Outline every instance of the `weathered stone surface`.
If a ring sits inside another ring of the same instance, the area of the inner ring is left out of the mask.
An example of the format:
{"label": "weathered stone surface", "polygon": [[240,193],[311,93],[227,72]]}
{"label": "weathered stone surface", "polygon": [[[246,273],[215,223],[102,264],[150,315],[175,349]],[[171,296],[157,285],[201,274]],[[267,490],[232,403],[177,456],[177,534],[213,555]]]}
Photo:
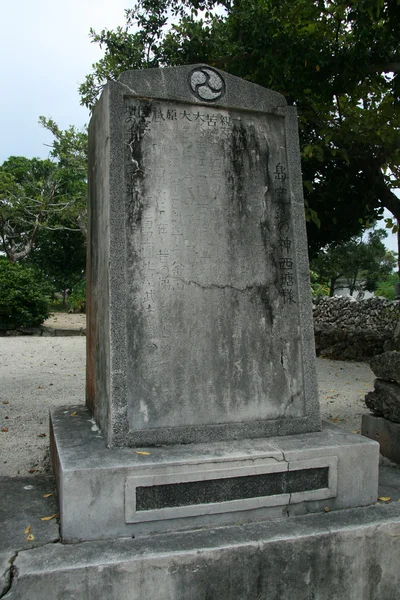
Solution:
{"label": "weathered stone surface", "polygon": [[366,405],[378,416],[382,416],[394,422],[400,422],[400,384],[377,379],[374,386],[374,391],[367,394],[365,400]]}
{"label": "weathered stone surface", "polygon": [[205,66],[199,65],[169,69],[129,72],[107,86],[92,119],[90,130],[90,175],[88,303],[88,372],[87,401],[110,445],[129,446],[205,442],[209,440],[236,439],[318,430],[320,426],[313,346],[313,336],[296,115],[280,95]]}
{"label": "weathered stone surface", "polygon": [[[362,435],[380,443],[380,453],[394,462],[400,465],[400,423],[393,422],[383,417],[369,414],[364,414],[362,417],[362,426],[361,431]],[[395,492],[397,497],[396,499],[400,497],[396,489]],[[391,495],[386,493],[383,495]]]}
{"label": "weathered stone surface", "polygon": [[353,329],[315,324],[315,343],[317,356],[340,360],[368,361],[374,356],[383,352],[385,342],[391,338],[391,333],[387,331],[367,330],[362,331]]}
{"label": "weathered stone surface", "polygon": [[400,384],[400,352],[394,351],[388,351],[370,360],[370,366],[373,372],[377,377],[386,381],[393,381]]}
{"label": "weathered stone surface", "polygon": [[[74,406],[52,411],[51,422],[53,463],[56,467],[58,496],[60,501],[62,539],[66,542],[149,535],[157,532],[176,531],[197,527],[223,526],[284,517],[323,510],[327,506],[333,510],[375,503],[377,495],[379,445],[362,437],[347,433],[332,425],[325,424],[322,432],[248,440],[184,445],[173,445],[135,450],[128,448],[107,448],[86,407]],[[181,503],[177,502],[176,490],[179,484],[184,484],[180,495]],[[166,487],[153,505],[154,492],[160,491],[160,486]],[[258,475],[266,475],[262,490],[258,485]]]}
{"label": "weathered stone surface", "polygon": [[330,297],[313,297],[313,311],[316,349],[317,355],[335,359],[364,361],[383,352],[387,344],[392,338],[394,329],[398,320],[399,302],[394,302],[379,297],[362,300],[357,300],[351,297],[344,297],[336,296]]}
{"label": "weathered stone surface", "polygon": [[240,600],[266,599],[271,600],[396,600],[399,594],[400,530],[400,503],[389,505],[304,516],[285,520],[150,537],[69,545],[54,544],[19,554],[15,561],[16,573],[7,600],[42,600],[50,596],[54,600],[74,598],[118,600]]}
{"label": "weathered stone surface", "polygon": [[56,518],[42,522],[41,517],[53,515],[58,511],[54,487],[54,479],[50,476],[37,475],[33,477],[0,477],[0,521],[1,525],[0,546],[0,597],[2,598],[11,584],[12,576],[12,566],[19,551],[30,549],[59,541],[59,530]]}
{"label": "weathered stone surface", "polygon": [[392,338],[385,343],[384,348],[385,351],[392,351],[390,350],[400,351],[400,320],[399,320],[396,327]]}

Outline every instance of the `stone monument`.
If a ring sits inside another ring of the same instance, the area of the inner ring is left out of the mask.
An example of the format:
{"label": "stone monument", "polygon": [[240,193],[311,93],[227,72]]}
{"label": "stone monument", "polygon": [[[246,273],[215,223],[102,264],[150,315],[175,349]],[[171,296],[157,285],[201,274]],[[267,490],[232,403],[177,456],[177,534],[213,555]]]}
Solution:
{"label": "stone monument", "polygon": [[89,211],[87,365],[87,407],[70,407],[52,414],[52,448],[60,505],[62,538],[66,542],[137,535],[253,521],[322,510],[367,505],[377,500],[378,444],[327,425],[321,430],[316,378],[311,304],[296,112],[281,95],[202,64],[182,67],[125,72],[118,81],[108,83],[94,112],[89,131]]}

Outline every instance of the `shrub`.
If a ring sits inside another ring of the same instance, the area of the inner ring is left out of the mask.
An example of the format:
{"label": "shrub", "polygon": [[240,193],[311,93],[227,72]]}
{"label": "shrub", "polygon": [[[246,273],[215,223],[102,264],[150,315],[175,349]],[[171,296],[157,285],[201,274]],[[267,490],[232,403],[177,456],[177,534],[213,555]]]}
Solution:
{"label": "shrub", "polygon": [[84,280],[74,286],[68,298],[68,304],[70,309],[74,312],[84,313],[86,309],[86,281]]}
{"label": "shrub", "polygon": [[33,327],[38,326],[49,316],[50,298],[50,290],[48,285],[44,280],[41,273],[33,268],[19,263],[12,263],[4,258],[0,258],[0,329],[14,329],[18,327]]}
{"label": "shrub", "polygon": [[329,287],[325,281],[321,281],[317,274],[314,271],[310,270],[310,274],[311,292],[313,297],[320,296],[329,296]]}

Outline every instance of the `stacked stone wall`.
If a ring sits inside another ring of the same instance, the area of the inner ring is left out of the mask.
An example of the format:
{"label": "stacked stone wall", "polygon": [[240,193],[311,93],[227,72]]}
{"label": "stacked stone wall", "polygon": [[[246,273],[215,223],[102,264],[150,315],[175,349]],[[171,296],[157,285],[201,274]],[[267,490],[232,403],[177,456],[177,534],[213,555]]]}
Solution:
{"label": "stacked stone wall", "polygon": [[400,301],[392,301],[379,297],[370,298],[365,300],[357,300],[351,297],[344,297],[336,296],[331,298],[321,296],[313,299],[314,309],[314,324],[316,348],[317,355],[336,359],[351,360],[367,360],[374,356],[383,352],[385,343],[392,338],[399,319]]}

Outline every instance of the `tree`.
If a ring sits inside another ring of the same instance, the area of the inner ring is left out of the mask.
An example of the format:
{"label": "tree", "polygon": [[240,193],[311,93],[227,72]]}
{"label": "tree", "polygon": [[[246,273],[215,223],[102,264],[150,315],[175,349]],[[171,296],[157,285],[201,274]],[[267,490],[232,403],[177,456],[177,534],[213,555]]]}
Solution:
{"label": "tree", "polygon": [[384,281],[391,275],[396,264],[396,257],[394,253],[387,250],[382,240],[387,236],[386,230],[381,230],[370,231],[367,241],[363,241],[362,237],[354,237],[342,244],[332,244],[321,251],[312,261],[311,268],[318,276],[318,282],[329,284],[329,295],[333,296],[338,279],[345,279],[351,295],[356,291],[367,290],[373,292],[378,286],[380,281]]}
{"label": "tree", "polygon": [[[400,185],[400,150],[398,142],[400,126],[400,49],[399,38],[400,0],[292,0],[138,0],[132,9],[126,11],[127,27],[91,33],[93,41],[103,46],[106,52],[80,87],[82,104],[93,107],[104,84],[124,70],[204,62],[282,93],[289,103],[298,106],[306,209],[311,256],[331,241],[341,242],[361,232],[388,209],[394,217],[391,224],[396,229],[400,214],[400,201],[392,190]],[[215,14],[216,7],[224,9],[224,14]]]}
{"label": "tree", "polygon": [[[55,138],[50,154],[51,159],[42,160],[37,158],[11,157],[0,166],[0,227],[1,245],[9,260],[13,262],[26,258],[38,242],[40,231],[69,231],[86,233],[87,165],[87,131],[77,131],[73,126],[63,132],[53,120],[40,117],[41,124],[52,132]],[[43,233],[40,239],[45,240]]]}
{"label": "tree", "polygon": [[53,134],[54,138],[50,153],[51,158],[56,162],[63,184],[63,190],[69,201],[69,210],[64,213],[64,220],[73,224],[73,228],[79,227],[85,238],[87,233],[86,227],[87,201],[88,188],[87,183],[88,155],[88,139],[87,126],[80,130],[72,126],[65,130],[60,129],[54,120],[40,116],[39,123]]}
{"label": "tree", "polygon": [[0,168],[0,231],[2,248],[11,262],[15,262],[26,257],[32,250],[40,228],[45,227],[51,227],[60,217],[61,213],[67,209],[68,201],[62,191],[62,183],[56,165],[49,160],[29,159],[22,157],[10,157]]}
{"label": "tree", "polygon": [[65,306],[68,291],[70,291],[84,278],[86,255],[86,247],[85,240],[80,231],[72,231],[68,229],[50,230],[43,228],[39,233],[36,242],[32,251],[25,261],[41,271],[45,279],[51,286],[54,291],[62,293],[64,306]]}
{"label": "tree", "polygon": [[48,285],[40,275],[42,274],[32,267],[25,264],[12,263],[3,257],[0,257],[0,330],[9,329],[13,329],[20,326],[27,327],[34,327],[39,325],[49,316],[50,298],[51,292]]}

